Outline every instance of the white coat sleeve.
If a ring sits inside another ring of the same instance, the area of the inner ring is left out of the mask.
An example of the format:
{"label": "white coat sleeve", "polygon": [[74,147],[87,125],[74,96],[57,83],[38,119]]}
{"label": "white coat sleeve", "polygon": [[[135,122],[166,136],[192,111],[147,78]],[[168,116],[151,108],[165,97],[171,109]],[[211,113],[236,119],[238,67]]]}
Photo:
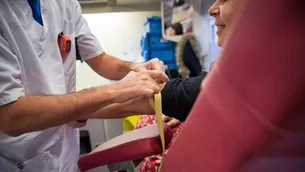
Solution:
{"label": "white coat sleeve", "polygon": [[89,27],[87,22],[84,18],[82,14],[81,6],[77,0],[73,0],[75,7],[75,13],[76,21],[75,19],[76,25],[76,34],[77,44],[80,56],[81,56],[82,60],[87,60],[97,56],[103,53],[104,52],[96,37],[93,35]]}
{"label": "white coat sleeve", "polygon": [[13,102],[17,100],[20,96],[24,96],[25,95],[24,90],[24,88],[22,84],[22,71],[21,67],[20,62],[17,57],[13,52],[10,46],[6,40],[0,35],[0,106],[8,104]]}

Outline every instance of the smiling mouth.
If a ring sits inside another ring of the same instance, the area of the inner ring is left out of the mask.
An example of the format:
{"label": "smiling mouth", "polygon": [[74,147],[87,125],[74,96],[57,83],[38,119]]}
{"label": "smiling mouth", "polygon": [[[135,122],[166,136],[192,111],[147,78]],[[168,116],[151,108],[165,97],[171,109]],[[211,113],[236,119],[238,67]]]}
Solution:
{"label": "smiling mouth", "polygon": [[226,27],[225,25],[216,25],[217,31],[216,33],[219,37],[223,31]]}
{"label": "smiling mouth", "polygon": [[219,30],[222,30],[227,26],[223,25],[216,25],[218,31]]}

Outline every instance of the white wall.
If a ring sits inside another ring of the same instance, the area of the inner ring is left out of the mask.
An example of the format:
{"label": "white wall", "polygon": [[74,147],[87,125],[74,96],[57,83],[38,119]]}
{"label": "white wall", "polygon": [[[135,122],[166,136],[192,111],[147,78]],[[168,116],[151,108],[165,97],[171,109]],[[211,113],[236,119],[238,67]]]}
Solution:
{"label": "white wall", "polygon": [[[210,44],[211,37],[209,17],[206,15],[201,15],[197,12],[194,12],[193,17],[193,31],[201,45],[202,51],[202,55],[207,54],[209,54]],[[207,69],[210,63],[210,57],[209,55],[205,61],[204,68]]]}
{"label": "white wall", "polygon": [[145,18],[155,15],[159,16],[161,12],[125,12],[123,13],[117,13],[95,14],[86,14],[85,17],[87,20],[92,31],[96,36],[107,53],[108,53],[121,58],[125,60],[136,60],[135,55],[136,57],[140,56],[141,50],[140,45],[141,35],[144,31],[143,23]]}
{"label": "white wall", "polygon": [[117,4],[122,5],[137,4],[142,4],[157,3],[161,1],[159,0],[117,0]]}

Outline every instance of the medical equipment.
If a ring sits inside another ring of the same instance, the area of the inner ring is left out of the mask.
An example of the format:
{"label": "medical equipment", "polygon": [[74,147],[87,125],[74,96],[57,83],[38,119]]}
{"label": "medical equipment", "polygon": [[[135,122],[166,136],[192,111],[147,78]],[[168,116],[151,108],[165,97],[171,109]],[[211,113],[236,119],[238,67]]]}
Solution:
{"label": "medical equipment", "polygon": [[63,56],[67,54],[71,51],[71,39],[67,36],[62,33],[64,32],[61,32],[58,36],[58,46],[60,50],[61,55]]}

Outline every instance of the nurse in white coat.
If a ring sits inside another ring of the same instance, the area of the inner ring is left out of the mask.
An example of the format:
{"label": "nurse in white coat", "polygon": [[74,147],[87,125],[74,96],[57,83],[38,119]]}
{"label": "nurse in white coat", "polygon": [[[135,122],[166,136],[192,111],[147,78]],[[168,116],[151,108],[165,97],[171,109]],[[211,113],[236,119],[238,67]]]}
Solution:
{"label": "nurse in white coat", "polygon": [[[162,71],[163,63],[157,60],[153,60],[143,64],[135,64],[124,62],[106,54],[100,46],[97,40],[92,34],[86,22],[82,16],[80,6],[77,0],[0,0],[0,172],[77,172],[77,162],[79,155],[79,141],[78,130],[66,124],[79,119],[84,119],[89,115],[113,103],[121,103],[140,96],[150,96],[155,92],[159,91],[159,87],[155,80],[164,82],[168,79]],[[110,79],[122,80],[113,84],[89,89],[79,92],[75,92],[76,37],[80,55],[94,71],[103,76]],[[62,32],[72,40],[71,51],[67,54],[61,55],[57,41],[58,35]],[[147,71],[144,69],[156,69]]]}

